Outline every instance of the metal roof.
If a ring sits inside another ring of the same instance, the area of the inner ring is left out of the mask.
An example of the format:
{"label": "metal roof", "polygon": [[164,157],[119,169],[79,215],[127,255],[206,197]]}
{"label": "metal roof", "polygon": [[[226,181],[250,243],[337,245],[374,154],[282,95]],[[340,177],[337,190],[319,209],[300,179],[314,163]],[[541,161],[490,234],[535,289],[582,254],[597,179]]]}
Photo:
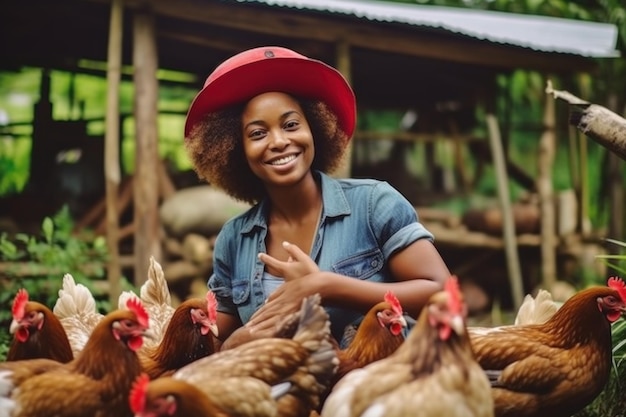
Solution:
{"label": "metal roof", "polygon": [[612,24],[551,17],[459,8],[432,6],[369,0],[236,0],[241,3],[262,3],[267,5],[345,15],[373,21],[396,23],[439,29],[491,42],[518,46],[544,52],[568,53],[593,58],[605,58],[621,56],[616,47],[618,31],[616,26]]}

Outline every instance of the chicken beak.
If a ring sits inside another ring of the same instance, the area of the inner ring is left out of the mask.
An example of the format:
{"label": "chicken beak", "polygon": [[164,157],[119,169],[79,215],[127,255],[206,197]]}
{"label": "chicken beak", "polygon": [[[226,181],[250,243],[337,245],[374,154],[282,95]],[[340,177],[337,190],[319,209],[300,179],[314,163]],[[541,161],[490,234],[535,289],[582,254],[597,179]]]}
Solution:
{"label": "chicken beak", "polygon": [[461,335],[465,333],[465,325],[463,316],[459,315],[454,315],[451,320],[450,322],[450,326],[454,332],[458,335]]}
{"label": "chicken beak", "polygon": [[218,327],[216,323],[213,323],[209,325],[209,328],[212,334],[216,337],[220,336],[219,335],[219,331]]}
{"label": "chicken beak", "polygon": [[10,326],[9,330],[10,334],[14,334],[19,328],[20,327],[20,323],[17,320],[13,319],[10,325]]}

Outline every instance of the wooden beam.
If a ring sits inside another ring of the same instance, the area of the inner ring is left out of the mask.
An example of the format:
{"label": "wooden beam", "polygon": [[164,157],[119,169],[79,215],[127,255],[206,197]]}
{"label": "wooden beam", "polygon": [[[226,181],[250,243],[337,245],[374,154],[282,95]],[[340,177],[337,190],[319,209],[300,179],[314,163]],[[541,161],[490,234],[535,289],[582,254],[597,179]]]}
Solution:
{"label": "wooden beam", "polygon": [[122,53],[123,19],[123,9],[122,0],[113,0],[111,6],[110,29],[108,47],[106,120],[104,159],[106,215],[106,237],[108,253],[107,270],[107,278],[109,285],[109,301],[112,305],[116,305],[116,301],[121,291],[121,269],[119,257],[119,227],[117,194],[121,179],[119,148],[119,106]]}
{"label": "wooden beam", "polygon": [[[589,71],[597,67],[594,61],[574,55],[547,53],[538,52],[531,49],[499,44],[468,37],[465,42],[462,37],[443,30],[437,31],[431,28],[422,28],[412,25],[364,21],[354,17],[345,16],[337,17],[331,15],[325,16],[322,25],[320,17],[297,10],[262,7],[251,5],[239,5],[212,3],[208,6],[200,2],[161,0],[152,0],[151,5],[156,14],[172,18],[249,32],[252,40],[255,33],[283,37],[290,39],[314,40],[331,44],[341,41],[356,47],[411,56],[429,58],[481,66],[489,66],[508,69],[531,68],[538,70],[566,71],[571,72],[574,68],[580,71]],[[127,7],[137,7],[143,5],[143,0],[126,0]]]}
{"label": "wooden beam", "polygon": [[159,183],[157,174],[159,165],[157,122],[158,112],[158,85],[156,74],[158,70],[155,19],[150,10],[144,9],[135,13],[134,20],[134,41],[133,62],[135,69],[134,77],[135,83],[135,110],[136,144],[135,172],[134,187],[134,222],[136,229],[134,244],[134,256],[135,260],[134,281],[136,285],[140,285],[147,279],[150,257],[161,260],[160,229],[158,210]]}

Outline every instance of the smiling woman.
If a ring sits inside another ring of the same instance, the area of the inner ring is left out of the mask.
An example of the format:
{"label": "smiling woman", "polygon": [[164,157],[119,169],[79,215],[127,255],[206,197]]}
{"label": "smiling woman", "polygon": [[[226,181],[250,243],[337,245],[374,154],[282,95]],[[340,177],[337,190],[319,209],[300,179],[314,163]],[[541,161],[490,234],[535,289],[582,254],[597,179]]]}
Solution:
{"label": "smiling woman", "polygon": [[269,46],[247,50],[228,59],[216,68],[192,103],[188,113],[185,127],[186,147],[198,175],[237,199],[253,204],[248,211],[229,220],[222,228],[215,243],[213,271],[208,284],[217,297],[219,333],[227,349],[252,338],[271,336],[277,323],[298,308],[303,298],[319,292],[330,317],[332,335],[341,342],[346,326],[359,324],[364,314],[391,289],[409,313],[415,317],[430,295],[440,289],[450,273],[433,244],[433,236],[419,221],[414,208],[398,191],[385,182],[366,179],[335,179],[329,175],[339,166],[355,128],[356,120],[355,98],[351,87],[339,72],[326,64],[282,47]]}

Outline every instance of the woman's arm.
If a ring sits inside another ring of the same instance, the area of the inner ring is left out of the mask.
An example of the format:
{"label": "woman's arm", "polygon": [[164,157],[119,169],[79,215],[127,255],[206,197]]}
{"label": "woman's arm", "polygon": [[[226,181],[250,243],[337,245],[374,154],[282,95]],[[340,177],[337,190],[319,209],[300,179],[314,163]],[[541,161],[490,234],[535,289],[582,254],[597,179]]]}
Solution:
{"label": "woman's arm", "polygon": [[388,290],[392,290],[399,300],[405,311],[413,317],[417,316],[431,295],[443,288],[443,284],[451,273],[432,242],[427,239],[419,239],[400,251],[392,255],[388,262],[393,281],[383,283],[360,280],[339,276],[330,276],[323,280],[323,285],[320,292],[325,303],[358,310],[364,313],[381,299]]}
{"label": "woman's arm", "polygon": [[[443,288],[443,283],[450,273],[442,258],[429,239],[420,239],[393,255],[389,260],[389,268],[394,281],[382,283],[357,279],[330,272],[320,271],[310,257],[294,245],[289,244],[285,246],[293,259],[289,262],[283,262],[262,253],[259,258],[274,268],[283,272],[286,281],[268,298],[268,302],[255,313],[246,325],[254,331],[265,331],[275,327],[277,322],[282,318],[298,309],[302,299],[319,292],[325,305],[334,305],[359,311],[366,313],[369,308],[381,300],[388,290],[392,290],[407,313],[415,318],[431,295]],[[300,274],[305,270],[312,271],[304,275]]]}

